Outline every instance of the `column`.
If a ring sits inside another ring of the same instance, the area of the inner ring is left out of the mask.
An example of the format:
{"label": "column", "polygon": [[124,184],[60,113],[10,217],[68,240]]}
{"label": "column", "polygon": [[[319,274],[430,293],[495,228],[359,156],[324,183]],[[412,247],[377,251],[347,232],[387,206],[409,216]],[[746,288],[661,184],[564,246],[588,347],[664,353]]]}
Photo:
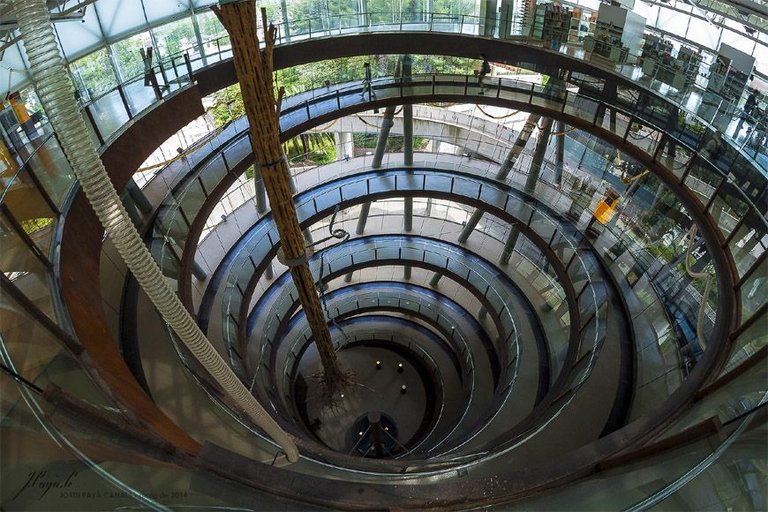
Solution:
{"label": "column", "polygon": [[[517,159],[524,149],[541,116],[534,114],[530,114],[524,125],[496,175],[496,179],[500,181],[505,181],[513,168]],[[458,239],[461,244],[466,242],[485,212],[479,209],[474,211],[467,223],[460,234]]]}
{"label": "column", "polygon": [[[539,178],[550,136],[553,122],[552,118],[545,118],[544,123],[540,131],[535,147],[530,170],[525,184],[524,191],[528,194],[533,194]],[[508,264],[519,237],[519,230],[513,225],[507,239],[499,261],[503,265]]]}

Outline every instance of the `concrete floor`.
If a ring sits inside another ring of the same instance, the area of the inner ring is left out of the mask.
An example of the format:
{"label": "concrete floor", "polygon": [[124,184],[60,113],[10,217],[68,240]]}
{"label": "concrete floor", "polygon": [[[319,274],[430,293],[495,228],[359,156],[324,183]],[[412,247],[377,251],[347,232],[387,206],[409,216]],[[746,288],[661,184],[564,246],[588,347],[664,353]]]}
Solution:
{"label": "concrete floor", "polygon": [[[427,393],[416,368],[397,354],[384,348],[356,346],[339,352],[339,358],[346,367],[354,372],[354,385],[332,406],[325,406],[312,390],[318,389],[310,384],[307,412],[310,421],[319,418],[322,423],[316,433],[319,439],[328,446],[340,452],[357,455],[354,444],[360,432],[351,430],[356,420],[369,412],[376,411],[388,415],[397,424],[397,438],[399,445],[408,444],[424,417],[426,408],[436,406],[427,402]],[[305,355],[300,364],[300,373],[311,376],[318,373],[321,369],[314,345]],[[397,364],[403,364],[403,373],[398,373]],[[406,385],[406,394],[400,394],[402,385]],[[381,370],[376,369],[376,361],[381,361]]]}

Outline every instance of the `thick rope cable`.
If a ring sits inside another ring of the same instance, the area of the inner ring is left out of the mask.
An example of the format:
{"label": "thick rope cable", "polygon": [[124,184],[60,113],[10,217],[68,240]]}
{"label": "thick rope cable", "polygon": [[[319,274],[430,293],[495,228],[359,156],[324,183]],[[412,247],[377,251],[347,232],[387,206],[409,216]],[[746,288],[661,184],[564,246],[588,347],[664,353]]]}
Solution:
{"label": "thick rope cable", "polygon": [[39,97],[55,131],[61,135],[60,142],[67,158],[97,216],[126,264],[163,318],[194,356],[239,408],[282,447],[291,462],[298,460],[298,453],[295,443],[277,424],[248,391],[209,342],[168,284],[165,277],[130,220],[94,147],[76,103],[73,84],[64,66],[53,31],[49,13],[44,0],[15,0],[13,3]]}
{"label": "thick rope cable", "polygon": [[520,110],[515,110],[511,112],[508,114],[500,116],[495,116],[486,112],[478,103],[476,106],[480,111],[483,115],[492,119],[506,119],[515,115],[521,112]]}
{"label": "thick rope cable", "polygon": [[[317,285],[320,301],[327,320],[328,320],[338,329],[345,341],[345,344],[349,342],[350,338],[342,327],[338,323],[335,316],[331,316],[328,306],[325,292],[325,288],[323,284],[325,265],[325,255],[326,249],[323,249],[320,254],[320,267]],[[328,227],[329,231],[329,236],[312,245],[316,245],[330,240],[335,239],[342,243],[346,241],[350,238],[350,233],[342,228],[334,228],[335,221],[340,209],[340,205],[337,205],[332,216]]]}
{"label": "thick rope cable", "polygon": [[708,272],[694,272],[690,267],[690,263],[691,253],[697,231],[697,226],[694,222],[689,232],[689,240],[685,256],[684,266],[687,274],[694,279],[705,279],[705,287],[697,316],[697,338],[702,349],[706,349],[706,341],[703,335],[703,323],[707,300],[714,276]]}
{"label": "thick rope cable", "polygon": [[[375,128],[380,130],[381,126],[370,122],[361,117],[361,115],[357,114],[355,114],[355,118],[356,117],[364,124],[368,126]],[[402,105],[400,108],[395,111],[394,110],[393,117],[399,115],[402,110]]]}
{"label": "thick rope cable", "polygon": [[309,130],[311,132],[323,132],[329,129],[335,125],[339,120],[341,118],[337,118],[324,126],[316,127]]}
{"label": "thick rope cable", "polygon": [[574,127],[560,132],[551,133],[550,136],[563,136],[576,130],[578,129]]}
{"label": "thick rope cable", "polygon": [[[153,164],[151,164],[140,168],[135,172],[146,172],[167,166],[179,160],[184,158],[200,149],[200,143],[192,143],[189,147],[172,158]],[[217,128],[204,137],[206,141],[210,141],[221,133],[224,129],[228,127],[231,121],[228,122]]]}

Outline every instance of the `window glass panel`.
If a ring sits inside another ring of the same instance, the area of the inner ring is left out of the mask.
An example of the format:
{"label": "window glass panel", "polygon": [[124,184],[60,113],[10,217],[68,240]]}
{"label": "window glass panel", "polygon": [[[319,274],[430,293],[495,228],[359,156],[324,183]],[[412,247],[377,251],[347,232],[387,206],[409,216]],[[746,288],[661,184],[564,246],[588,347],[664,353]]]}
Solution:
{"label": "window glass panel", "polygon": [[55,23],[54,26],[64,55],[70,60],[86,53],[91,49],[103,47],[105,43],[102,37],[96,12],[89,8],[85,10],[83,21]]}
{"label": "window glass panel", "polygon": [[[476,2],[465,0],[433,0],[433,12],[440,13],[445,13],[463,15],[461,14],[468,15],[476,14]],[[598,7],[592,7],[595,9]]]}
{"label": "window glass panel", "polygon": [[755,66],[756,70],[764,74],[768,72],[768,46],[764,44],[756,44],[753,55],[756,59]]}
{"label": "window glass panel", "polygon": [[26,72],[17,72],[16,70],[28,69],[28,64],[22,53],[23,41],[19,41],[17,44],[11,45],[5,48],[2,57],[3,66],[0,66],[0,84],[4,87],[8,86],[9,91],[17,90],[20,85],[29,79]]}
{"label": "window glass panel", "polygon": [[82,98],[89,100],[94,98],[116,87],[117,83],[113,71],[106,49],[102,49],[86,56],[72,63],[70,67],[73,80]]}
{"label": "window glass panel", "polygon": [[661,8],[659,14],[659,19],[657,24],[658,28],[670,33],[683,37],[687,28],[689,15],[668,9]]}
{"label": "window glass panel", "polygon": [[369,0],[370,22],[373,24],[378,24],[399,23],[398,10],[399,12],[399,2],[395,2],[394,0]]}
{"label": "window glass panel", "polygon": [[708,48],[715,49],[717,48],[720,30],[706,20],[691,17],[689,26],[686,38]]}
{"label": "window glass panel", "polygon": [[23,169],[4,194],[3,203],[8,209],[15,220],[36,245],[42,254],[47,255],[50,247],[50,243],[54,232],[56,216],[45,201],[42,195],[35,186],[27,171]]}
{"label": "window glass panel", "polygon": [[[0,270],[10,280],[40,309],[49,316],[52,320],[56,320],[54,313],[51,299],[53,292],[49,289],[48,270],[34,254],[4,216],[0,216],[0,255]],[[4,301],[7,294],[3,293]]]}
{"label": "window glass panel", "polygon": [[141,76],[144,72],[144,66],[140,51],[143,48],[151,47],[151,39],[148,31],[121,40],[112,45],[113,51],[115,55],[118,67],[122,76],[122,81],[124,81]]}
{"label": "window glass panel", "polygon": [[633,11],[646,19],[646,24],[650,26],[655,26],[660,8],[659,6],[643,2],[636,2]]}
{"label": "window glass panel", "polygon": [[757,269],[755,269],[746,281],[742,285],[740,290],[742,307],[742,322],[747,320],[765,303],[768,296],[768,259],[764,259]]}
{"label": "window glass panel", "polygon": [[765,313],[739,336],[732,346],[730,356],[728,361],[721,372],[721,375],[724,375],[752,356],[768,343],[768,331],[765,329],[768,313]]}
{"label": "window glass panel", "polygon": [[[207,56],[218,56],[222,49],[226,49],[230,47],[229,36],[223,26],[212,12],[205,12],[197,15],[198,25],[201,33],[201,37],[204,43],[204,54]],[[282,34],[285,30],[281,30],[281,36]]]}
{"label": "window glass panel", "polygon": [[187,3],[176,0],[142,0],[145,12],[150,24],[155,24],[160,21],[182,13],[187,14]]}
{"label": "window glass panel", "polygon": [[99,20],[106,36],[110,40],[117,40],[123,35],[129,32],[136,31],[137,27],[145,26],[145,21],[143,12],[140,6],[135,3],[118,0],[100,0],[95,2],[93,8],[98,10]]}
{"label": "window glass panel", "polygon": [[755,42],[744,37],[740,34],[731,30],[724,29],[721,42],[729,45],[743,52],[751,55],[755,46]]}
{"label": "window glass panel", "polygon": [[177,55],[197,45],[193,26],[190,18],[183,18],[183,19],[164,25],[153,30],[160,54],[164,58]]}
{"label": "window glass panel", "polygon": [[216,16],[210,10],[202,13],[197,14],[197,20],[203,41],[206,41],[227,35],[227,32]]}

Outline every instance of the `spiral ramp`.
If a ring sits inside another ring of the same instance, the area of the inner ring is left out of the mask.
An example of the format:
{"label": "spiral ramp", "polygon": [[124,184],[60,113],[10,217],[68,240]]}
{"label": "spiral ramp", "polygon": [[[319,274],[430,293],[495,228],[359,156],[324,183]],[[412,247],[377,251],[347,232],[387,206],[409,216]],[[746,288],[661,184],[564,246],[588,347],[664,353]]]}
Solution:
{"label": "spiral ramp", "polygon": [[[407,166],[403,153],[388,153],[382,166],[363,154],[312,168],[295,167],[296,206],[311,256],[309,260],[340,361],[353,375],[353,384],[329,404],[322,399],[317,378],[322,368],[290,277],[278,258],[279,238],[269,212],[257,209],[257,185],[242,177],[252,161],[244,119],[237,120],[161,171],[144,189],[145,209],[128,192],[121,195],[165,276],[221,357],[300,450],[296,464],[232,403],[168,327],[118,259],[109,237],[89,254],[103,269],[89,280],[105,295],[119,295],[120,311],[107,311],[103,332],[116,331],[123,359],[134,382],[120,393],[97,389],[72,393],[90,398],[87,407],[48,388],[41,402],[22,390],[16,399],[35,402],[34,412],[58,425],[50,437],[19,435],[29,445],[40,439],[80,454],[46,466],[49,476],[74,472],[96,490],[106,481],[120,490],[105,500],[137,500],[147,508],[236,507],[247,509],[634,509],[765,508],[765,346],[749,354],[742,349],[757,339],[767,310],[751,300],[766,263],[752,244],[765,236],[765,215],[723,221],[724,212],[739,189],[726,180],[702,193],[709,162],[679,133],[677,157],[657,148],[627,147],[628,130],[596,115],[589,126],[568,109],[593,100],[587,84],[572,76],[568,96],[552,108],[546,89],[529,110],[574,126],[574,133],[547,134],[540,124],[505,180],[496,175],[523,122],[501,127],[486,118],[461,153],[416,152]],[[342,84],[324,100],[322,89],[288,100],[280,125],[286,138],[353,112],[437,98],[459,104],[479,101],[466,76],[414,77],[408,92],[397,78],[381,83],[374,106],[362,101],[355,84]],[[74,199],[62,238],[62,283],[66,305],[74,309],[73,257],[88,258],[88,249],[72,247],[98,232],[79,198]],[[667,261],[647,257],[641,231],[659,227],[651,211],[660,209],[689,249]],[[588,151],[610,164],[615,154],[653,172],[635,185],[583,158]],[[498,94],[480,99],[487,107],[521,109],[520,84],[498,82]],[[612,218],[595,220],[606,183],[620,190],[624,201]],[[706,296],[681,262],[690,258],[697,269],[714,269],[714,289]],[[112,398],[135,393],[147,396],[147,413],[108,406]],[[451,115],[416,125],[425,137],[445,134]],[[222,215],[216,206],[235,191],[245,198]],[[566,171],[556,164],[556,138],[566,138]],[[53,499],[46,495],[23,502],[20,508],[45,509]],[[7,415],[9,431],[31,418]],[[145,417],[154,408],[165,418],[152,424]],[[688,170],[680,176],[675,167],[686,153]],[[91,366],[100,361],[85,350],[78,353]],[[757,270],[739,268],[751,254]],[[505,144],[489,143],[507,129]],[[82,313],[71,312],[76,329]],[[628,125],[645,120],[637,112]],[[123,431],[109,430],[125,420]]]}

